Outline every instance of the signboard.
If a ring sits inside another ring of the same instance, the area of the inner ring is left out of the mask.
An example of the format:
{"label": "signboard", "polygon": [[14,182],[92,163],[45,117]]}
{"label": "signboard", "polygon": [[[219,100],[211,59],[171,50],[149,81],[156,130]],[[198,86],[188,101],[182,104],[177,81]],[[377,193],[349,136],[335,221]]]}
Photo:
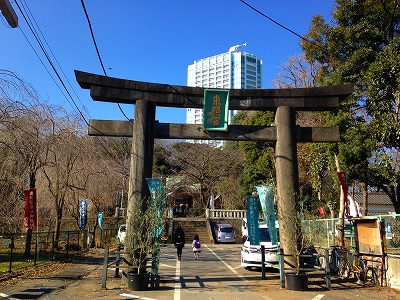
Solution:
{"label": "signboard", "polygon": [[259,245],[260,241],[260,236],[258,224],[258,218],[259,214],[258,207],[258,200],[259,202],[258,196],[248,196],[247,201],[247,222],[248,234],[249,240],[251,245]]}
{"label": "signboard", "polygon": [[227,131],[228,127],[228,121],[229,99],[229,90],[204,89],[204,98],[203,121],[203,127],[208,131]]}
{"label": "signboard", "polygon": [[278,238],[276,226],[276,220],[274,206],[274,192],[272,186],[258,186],[257,189],[258,195],[260,200],[261,206],[265,220],[266,220],[269,231],[271,237],[271,241],[273,245],[276,245],[278,241]]}
{"label": "signboard", "polygon": [[25,229],[26,231],[32,229],[37,226],[37,206],[36,189],[32,188],[34,189],[24,190],[24,194],[26,201],[24,211],[24,223]]}
{"label": "signboard", "polygon": [[387,222],[385,226],[386,239],[392,239],[393,237],[393,227],[392,222]]}
{"label": "signboard", "polygon": [[79,201],[79,216],[78,225],[81,230],[85,229],[87,221],[87,200],[85,199]]}
{"label": "signboard", "polygon": [[362,255],[383,255],[383,248],[381,232],[381,225],[379,219],[362,219],[354,218],[355,241],[356,251]]}

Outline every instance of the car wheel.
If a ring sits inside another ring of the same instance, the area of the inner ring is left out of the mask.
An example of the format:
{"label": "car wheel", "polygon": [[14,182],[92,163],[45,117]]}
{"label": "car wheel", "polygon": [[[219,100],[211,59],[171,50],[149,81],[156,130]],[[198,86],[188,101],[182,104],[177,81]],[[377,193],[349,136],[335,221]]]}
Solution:
{"label": "car wheel", "polygon": [[252,267],[247,267],[249,266],[243,268],[246,270],[251,270]]}

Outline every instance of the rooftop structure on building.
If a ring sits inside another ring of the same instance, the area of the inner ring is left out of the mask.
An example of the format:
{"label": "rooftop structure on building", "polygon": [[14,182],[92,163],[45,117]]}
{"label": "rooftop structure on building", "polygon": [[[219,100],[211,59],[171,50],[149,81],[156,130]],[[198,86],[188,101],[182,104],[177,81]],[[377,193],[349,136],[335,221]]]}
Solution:
{"label": "rooftop structure on building", "polygon": [[[256,56],[240,50],[242,47],[247,46],[247,42],[241,45],[236,45],[229,48],[228,52],[197,60],[192,64],[188,66],[187,86],[221,89],[249,89],[262,88],[262,60]],[[203,109],[198,109],[188,108],[186,112],[186,124],[203,124]],[[211,143],[215,146],[223,146],[223,141],[197,141],[196,142]],[[232,118],[238,111],[230,111],[228,122],[230,124]]]}
{"label": "rooftop structure on building", "polygon": [[[368,215],[380,215],[391,214],[395,213],[395,209],[391,200],[387,194],[382,192],[369,192],[368,195]],[[354,199],[358,204],[361,213],[361,208],[363,204],[363,197],[362,193],[356,193],[352,195]]]}

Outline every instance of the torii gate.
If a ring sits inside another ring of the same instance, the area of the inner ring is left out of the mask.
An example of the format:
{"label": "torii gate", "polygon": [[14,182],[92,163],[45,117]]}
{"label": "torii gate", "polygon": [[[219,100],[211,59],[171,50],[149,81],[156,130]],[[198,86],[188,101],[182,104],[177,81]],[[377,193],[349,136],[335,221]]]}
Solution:
{"label": "torii gate", "polygon": [[[348,97],[353,92],[353,85],[345,85],[326,87],[287,89],[231,89],[229,106],[230,110],[257,110],[276,111],[275,126],[229,126],[228,131],[206,132],[199,124],[179,124],[159,123],[155,121],[155,112],[156,106],[191,108],[203,108],[204,88],[152,83],[121,79],[87,73],[75,70],[76,80],[82,88],[89,89],[92,100],[119,103],[135,104],[134,121],[116,121],[90,120],[89,135],[134,137],[132,141],[131,160],[127,213],[127,236],[136,227],[132,212],[136,209],[146,209],[140,199],[145,199],[149,194],[145,179],[151,177],[154,139],[176,139],[272,141],[276,142],[275,150],[278,215],[280,226],[280,246],[287,253],[295,253],[293,239],[296,235],[295,218],[288,217],[284,212],[294,212],[296,208],[296,199],[299,193],[297,153],[297,142],[339,142],[339,127],[296,127],[295,111],[327,111],[336,109],[342,100]],[[125,247],[128,253],[133,253],[134,246],[128,243]]]}

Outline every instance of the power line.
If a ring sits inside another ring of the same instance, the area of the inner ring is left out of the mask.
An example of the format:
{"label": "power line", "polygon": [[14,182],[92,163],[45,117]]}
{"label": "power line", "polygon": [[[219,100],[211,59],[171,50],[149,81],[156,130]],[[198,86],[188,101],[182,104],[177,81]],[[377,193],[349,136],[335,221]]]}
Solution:
{"label": "power line", "polygon": [[[58,84],[41,58],[32,44],[29,40],[27,36],[20,26],[18,27],[32,49],[39,60],[51,78],[57,87],[66,99],[69,102],[66,95],[65,96],[64,92]],[[70,105],[72,106],[71,103]]]}
{"label": "power line", "polygon": [[[96,128],[91,126],[76,103],[56,68],[44,44],[41,39],[40,34],[45,41],[45,43],[56,61],[63,74],[67,80],[76,96],[76,93],[73,88],[55,56],[46,40],[30,10],[26,3],[24,4],[24,0],[21,0],[22,9],[17,1],[15,1],[18,8],[29,28],[34,37],[39,45],[46,58],[64,89],[73,103],[73,106],[64,91],[56,81],[54,77],[51,73],[31,42],[20,26],[19,27],[21,32],[45,69],[51,78],[72,108],[77,110],[78,113],[85,123],[88,126],[92,128],[100,134],[104,136],[105,134]],[[111,154],[107,147],[102,143],[100,143],[107,153]],[[78,96],[77,97],[81,104],[85,107],[80,100]],[[37,27],[38,31],[36,30],[35,26]],[[40,36],[38,33],[39,30]]]}
{"label": "power line", "polygon": [[[35,29],[31,23],[29,18],[30,17],[25,14],[23,10],[17,1],[15,1],[15,2],[25,21],[40,47],[46,58],[52,68],[58,79],[61,83],[64,89],[73,103],[74,105],[73,105],[69,102],[68,97],[67,98],[63,92],[63,94],[66,99],[70,104],[73,108],[75,106],[75,108],[83,119],[86,124],[88,124],[88,123],[85,117],[77,105],[56,68],[55,68],[54,64],[51,59]],[[28,42],[33,49],[32,44],[28,41]],[[27,37],[24,33],[24,35],[27,40]],[[39,58],[41,61],[43,65],[43,61]],[[54,82],[54,78],[50,75],[52,78]],[[36,54],[37,56],[37,52],[34,50]],[[48,72],[47,68],[46,69]]]}
{"label": "power line", "polygon": [[[72,102],[72,104],[63,90],[52,75],[50,71],[46,66],[33,45],[29,40],[27,36],[19,25],[19,28],[27,41],[43,66],[67,101],[71,106],[72,108],[76,110],[83,120],[87,126],[92,128],[102,135],[104,135],[102,132],[92,126],[88,122],[69,91],[63,80],[56,69],[54,64],[43,43],[35,27],[32,23],[31,18],[33,19],[35,24],[44,40],[51,53],[56,61],[64,76],[74,92],[79,101],[85,109],[85,107],[80,100],[68,79],[59,63],[46,40],[31,12],[29,8],[25,2],[24,12],[16,1],[17,6],[21,13],[28,26],[35,38],[54,72],[57,76],[62,85]],[[86,109],[86,113],[90,116],[90,114]],[[30,13],[31,19],[29,16]],[[24,2],[24,0],[21,1]]]}
{"label": "power line", "polygon": [[269,20],[277,25],[295,35],[304,41],[309,43],[325,51],[328,51],[324,47],[312,41],[307,39],[294,31],[285,26],[278,22],[273,19],[257,9],[245,1],[243,0],[238,0],[256,12]]}
{"label": "power line", "polygon": [[[108,76],[105,69],[96,41],[93,30],[92,28],[90,19],[85,6],[84,0],[81,0],[81,3],[87,20],[91,35],[96,51],[97,55],[101,65],[103,71],[105,76]],[[117,104],[121,112],[128,121],[129,119],[124,112],[119,102]]]}
{"label": "power line", "polygon": [[[57,59],[57,58],[53,52],[45,37],[36,21],[36,20],[33,15],[25,1],[26,0],[22,0],[22,2],[26,11],[28,12],[28,19],[30,14],[32,19],[35,26],[32,27],[34,28],[36,27],[44,41],[51,54],[65,78],[76,97],[82,106],[83,107],[85,108],[85,106],[80,99],[69,80],[60,64]],[[90,118],[90,114],[88,110],[86,108],[86,112]]]}

